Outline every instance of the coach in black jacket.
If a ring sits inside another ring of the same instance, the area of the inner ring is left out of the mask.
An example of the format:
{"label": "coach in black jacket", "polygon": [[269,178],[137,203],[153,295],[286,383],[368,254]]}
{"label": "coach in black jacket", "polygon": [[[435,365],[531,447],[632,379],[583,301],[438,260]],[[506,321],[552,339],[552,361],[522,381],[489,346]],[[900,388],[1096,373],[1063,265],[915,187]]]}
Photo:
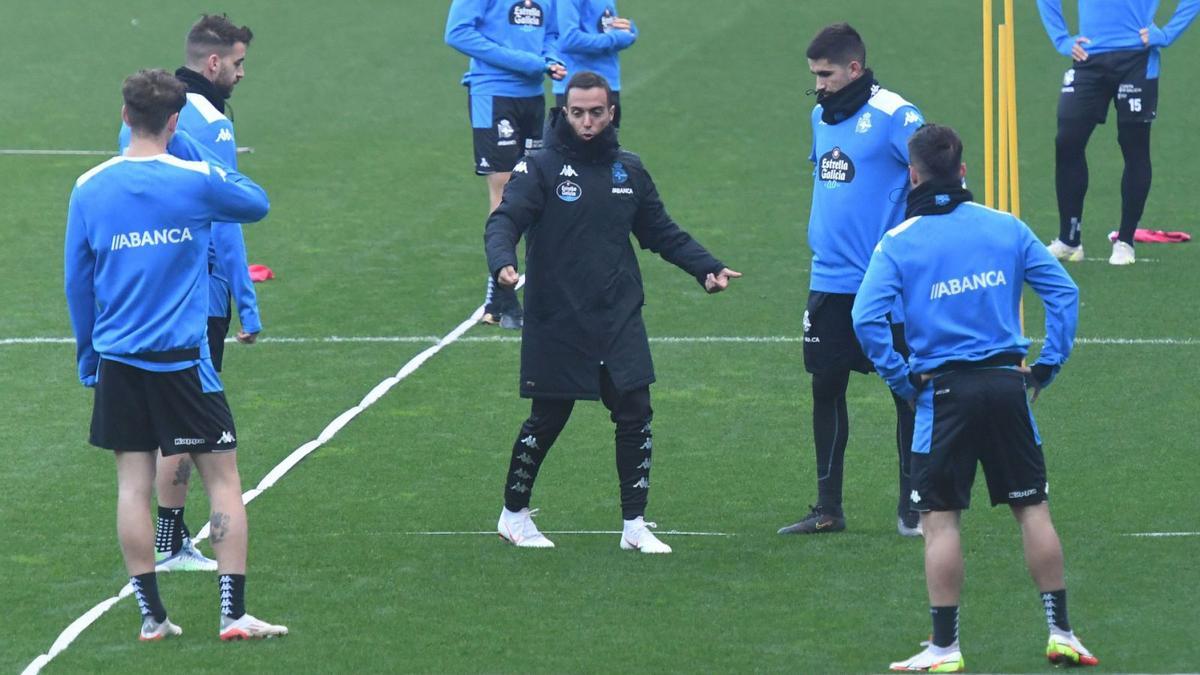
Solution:
{"label": "coach in black jacket", "polygon": [[532,411],[514,445],[499,528],[500,535],[520,547],[553,547],[527,516],[530,493],[542,460],[569,418],[575,400],[601,398],[616,425],[617,463],[625,525],[621,548],[664,553],[671,550],[647,530],[643,518],[647,497],[651,444],[649,386],[655,379],[641,308],[644,302],[641,275],[630,237],[695,277],[710,293],[722,291],[738,273],[725,267],[668,216],[650,177],[637,155],[620,149],[612,122],[611,90],[602,76],[584,71],[570,79],[564,115],[556,119],[546,149],[517,163],[500,205],[487,221],[485,240],[489,269],[500,284],[511,287],[517,283],[516,242],[526,236],[526,303],[521,356],[521,396],[532,399]]}

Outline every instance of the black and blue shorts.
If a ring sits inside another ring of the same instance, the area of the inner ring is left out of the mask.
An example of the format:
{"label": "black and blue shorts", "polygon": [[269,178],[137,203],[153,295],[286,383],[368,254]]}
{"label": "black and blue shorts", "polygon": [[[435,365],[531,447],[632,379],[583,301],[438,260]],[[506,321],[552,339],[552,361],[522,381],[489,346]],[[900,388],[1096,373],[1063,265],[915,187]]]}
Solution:
{"label": "black and blue shorts", "polygon": [[1020,506],[1041,503],[1047,499],[1046,473],[1040,437],[1028,404],[1025,377],[1013,367],[968,367],[946,369],[924,384],[918,394],[911,467],[913,491],[909,496],[914,509],[920,511],[950,511],[968,509],[977,466],[982,464],[992,505],[1005,504]]}
{"label": "black and blue shorts", "polygon": [[1057,114],[1060,121],[1075,121],[1099,124],[1105,123],[1110,102],[1115,108],[1118,124],[1135,123],[1150,123],[1156,118],[1158,98],[1158,77],[1150,77],[1150,50],[1145,50],[1111,52],[1089,55],[1086,61],[1074,62],[1063,78]]}
{"label": "black and blue shorts", "polygon": [[541,148],[545,117],[544,98],[540,96],[518,98],[497,96],[468,95],[469,111],[473,133],[473,143],[475,158],[475,174],[482,175],[510,172],[527,152]]}

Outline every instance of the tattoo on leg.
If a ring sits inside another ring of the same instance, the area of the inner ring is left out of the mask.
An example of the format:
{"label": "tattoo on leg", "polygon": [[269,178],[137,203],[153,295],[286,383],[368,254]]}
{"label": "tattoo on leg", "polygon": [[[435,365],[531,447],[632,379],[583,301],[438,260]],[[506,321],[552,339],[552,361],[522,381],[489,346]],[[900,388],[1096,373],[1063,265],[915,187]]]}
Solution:
{"label": "tattoo on leg", "polygon": [[223,542],[228,533],[228,529],[230,519],[229,515],[219,512],[212,512],[210,519],[210,540],[213,545],[217,545]]}
{"label": "tattoo on leg", "polygon": [[181,485],[185,485],[188,483],[193,466],[191,461],[185,457],[178,465],[173,479],[172,484],[176,486]]}

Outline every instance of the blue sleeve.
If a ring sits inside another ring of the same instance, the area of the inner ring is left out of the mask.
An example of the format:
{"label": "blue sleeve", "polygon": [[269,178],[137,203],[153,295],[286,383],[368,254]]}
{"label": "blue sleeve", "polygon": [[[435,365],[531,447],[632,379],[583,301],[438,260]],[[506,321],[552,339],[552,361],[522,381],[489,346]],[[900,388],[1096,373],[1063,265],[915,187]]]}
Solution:
{"label": "blue sleeve", "polygon": [[909,165],[908,139],[924,124],[923,116],[915,106],[908,105],[899,108],[892,117],[889,140],[893,153],[893,157],[905,165]]}
{"label": "blue sleeve", "polygon": [[1036,363],[1052,366],[1059,366],[1066,362],[1072,349],[1078,322],[1079,289],[1058,260],[1054,258],[1031,230],[1023,224],[1023,240],[1025,263],[1025,281],[1037,292],[1045,307],[1045,326],[1046,338]]}
{"label": "blue sleeve", "polygon": [[466,55],[495,67],[530,76],[543,73],[547,67],[543,56],[505,47],[487,38],[480,33],[476,25],[483,20],[482,0],[454,0],[451,6],[444,35],[445,43]]}
{"label": "blue sleeve", "polygon": [[899,271],[894,262],[883,250],[885,239],[876,249],[870,260],[863,282],[856,296],[852,311],[854,329],[865,354],[874,364],[877,371],[897,395],[906,400],[914,400],[917,393],[909,378],[911,371],[905,359],[894,349],[891,328],[886,317],[896,304],[902,289]]}
{"label": "blue sleeve", "polygon": [[265,190],[247,177],[231,169],[225,169],[211,164],[207,185],[206,201],[209,207],[212,221],[243,222],[256,222],[265,217],[269,210],[269,202]]}
{"label": "blue sleeve", "polygon": [[248,271],[248,259],[241,225],[236,222],[213,222],[211,236],[216,258],[216,266],[220,275],[230,282],[230,290],[236,304],[242,330],[249,333],[257,333],[262,331],[262,327],[255,290]]}
{"label": "blue sleeve", "polygon": [[544,64],[556,64],[566,66],[561,57],[560,31],[557,17],[558,1],[549,3],[546,9],[547,15],[544,22],[545,30],[542,53]]}
{"label": "blue sleeve", "polygon": [[566,0],[557,3],[559,42],[560,49],[565,53],[584,54],[601,54],[624,49],[636,41],[636,32],[616,30],[606,33],[592,33],[582,30],[579,7],[579,0]]}
{"label": "blue sleeve", "polygon": [[1171,45],[1189,26],[1200,10],[1200,0],[1180,0],[1172,17],[1166,26],[1160,29],[1155,26],[1150,27],[1150,47],[1165,47]]}
{"label": "blue sleeve", "polygon": [[89,387],[94,386],[100,358],[94,349],[92,339],[96,309],[93,281],[95,269],[95,256],[89,242],[81,207],[77,203],[77,190],[72,192],[69,204],[64,251],[64,285],[70,319],[76,342],[77,373],[81,383]]}
{"label": "blue sleeve", "polygon": [[1052,43],[1057,51],[1064,56],[1070,56],[1074,41],[1074,37],[1070,35],[1062,11],[1061,0],[1038,0],[1037,4],[1044,27]]}

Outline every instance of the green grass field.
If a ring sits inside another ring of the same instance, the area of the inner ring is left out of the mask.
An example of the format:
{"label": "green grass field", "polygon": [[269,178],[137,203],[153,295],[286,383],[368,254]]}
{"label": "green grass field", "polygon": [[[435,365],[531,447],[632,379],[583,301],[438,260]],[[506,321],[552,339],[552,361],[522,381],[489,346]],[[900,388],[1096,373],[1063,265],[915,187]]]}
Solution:
{"label": "green grass field", "polygon": [[[674,218],[744,276],[729,293],[706,297],[686,275],[650,255],[643,258],[651,336],[783,338],[772,342],[656,342],[654,487],[648,516],[667,530],[723,533],[731,536],[666,536],[676,553],[654,558],[619,552],[617,535],[558,534],[554,551],[520,551],[486,535],[427,536],[425,531],[487,531],[495,525],[510,444],[528,406],[516,396],[518,345],[481,326],[438,354],[247,507],[252,530],[248,609],[292,629],[288,638],[257,644],[219,643],[215,579],[202,573],[162,576],[163,597],[185,636],[162,644],[138,644],[136,605],[123,599],[50,664],[45,672],[574,672],[877,671],[915,652],[929,631],[919,542],[896,537],[892,403],[876,376],[853,379],[846,492],[849,532],[825,539],[777,537],[815,498],[809,387],[798,342],[810,253],[804,241],[811,187],[807,41],[824,23],[848,19],[864,34],[879,79],[964,136],[971,179],[982,175],[979,9],[965,0],[803,2],[772,0],[621,0],[643,35],[624,58],[624,144],[643,155]],[[230,0],[221,8],[256,31],[244,80],[233,99],[243,170],[268,188],[274,211],[245,232],[251,260],[272,266],[279,278],[258,287],[267,338],[444,335],[482,301],[485,186],[472,172],[460,57],[440,41],[448,2],[361,0],[345,3]],[[1139,264],[1121,270],[1093,260],[1068,267],[1083,291],[1079,345],[1071,362],[1035,408],[1046,446],[1055,518],[1065,546],[1073,623],[1108,671],[1196,672],[1200,537],[1133,538],[1129,533],[1200,531],[1197,477],[1200,244],[1139,246]],[[114,532],[115,484],[112,457],[85,444],[92,394],[77,384],[71,344],[12,342],[13,338],[70,336],[62,288],[62,239],[71,181],[102,158],[0,155],[0,411],[0,607],[4,608],[0,672],[18,672],[46,650],[67,625],[127,582]],[[61,0],[3,12],[0,40],[11,57],[0,77],[0,148],[106,149],[115,146],[122,78],[141,66],[177,67],[187,26],[208,5],[195,2]],[[244,489],[432,342],[264,342],[229,346],[224,380],[240,435]],[[1007,511],[988,509],[982,484],[963,527],[967,562],[961,637],[968,668],[979,671],[1044,672],[1045,623]],[[581,404],[542,472],[534,502],[544,530],[610,530],[620,527],[610,425],[601,406]],[[1200,80],[1200,28],[1167,50],[1154,148],[1154,186],[1143,225],[1196,232],[1200,144],[1187,122]],[[1032,2],[1020,2],[1017,25],[1023,216],[1046,241],[1056,233],[1053,169],[1054,109],[1065,61],[1050,48]],[[1084,241],[1090,258],[1106,258],[1119,211],[1120,155],[1111,123],[1093,138]],[[203,523],[208,505],[197,483],[187,512],[194,531]],[[1029,332],[1040,336],[1041,307],[1029,297]]]}

